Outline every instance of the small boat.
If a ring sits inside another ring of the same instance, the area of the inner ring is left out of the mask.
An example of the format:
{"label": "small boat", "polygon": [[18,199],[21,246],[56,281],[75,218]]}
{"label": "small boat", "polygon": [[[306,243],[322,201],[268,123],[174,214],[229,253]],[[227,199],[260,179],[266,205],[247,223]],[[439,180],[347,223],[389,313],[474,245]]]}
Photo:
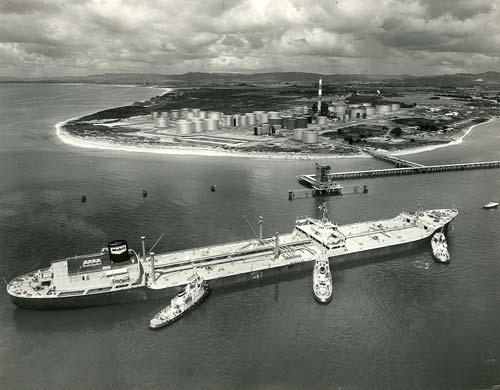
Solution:
{"label": "small boat", "polygon": [[433,253],[433,257],[437,262],[444,263],[450,263],[450,258],[448,250],[445,236],[443,232],[438,232],[434,234],[431,240],[432,251]]}
{"label": "small boat", "polygon": [[313,290],[314,296],[317,301],[322,303],[326,303],[330,301],[332,297],[332,293],[333,287],[332,277],[330,269],[328,257],[324,253],[316,260],[313,273]]}
{"label": "small boat", "polygon": [[216,185],[215,184],[211,184],[210,187],[211,192],[215,192],[216,190]]}
{"label": "small boat", "polygon": [[487,209],[498,208],[496,207],[500,204],[497,202],[490,202],[488,203],[483,205],[483,208]]}
{"label": "small boat", "polygon": [[204,300],[210,294],[210,289],[207,282],[197,274],[194,274],[190,279],[187,285],[171,300],[170,304],[155,315],[150,321],[149,328],[153,330],[161,328],[166,326],[177,320]]}

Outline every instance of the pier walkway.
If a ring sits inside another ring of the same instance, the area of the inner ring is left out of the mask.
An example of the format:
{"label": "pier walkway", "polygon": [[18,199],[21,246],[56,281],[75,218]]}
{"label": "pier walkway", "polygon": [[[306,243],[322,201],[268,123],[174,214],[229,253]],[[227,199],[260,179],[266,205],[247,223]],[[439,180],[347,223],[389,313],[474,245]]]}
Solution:
{"label": "pier walkway", "polygon": [[362,151],[367,154],[375,158],[394,164],[397,168],[408,167],[423,167],[424,165],[404,159],[388,154],[388,153],[366,148],[363,148]]}
{"label": "pier walkway", "polygon": [[[363,178],[368,178],[388,176],[393,176],[417,174],[421,174],[441,172],[458,171],[478,169],[483,169],[500,168],[500,161],[488,161],[484,162],[464,163],[440,165],[395,168],[371,170],[343,172],[328,173],[328,180],[343,180]],[[302,178],[306,176],[310,179],[314,179],[314,175],[302,175],[297,177],[300,183]]]}

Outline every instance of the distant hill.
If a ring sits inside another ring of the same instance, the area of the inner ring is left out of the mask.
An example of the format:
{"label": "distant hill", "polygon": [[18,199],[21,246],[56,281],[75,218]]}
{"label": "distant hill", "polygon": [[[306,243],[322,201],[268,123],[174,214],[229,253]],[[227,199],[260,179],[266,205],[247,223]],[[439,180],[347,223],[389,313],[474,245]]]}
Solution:
{"label": "distant hill", "polygon": [[129,73],[109,73],[84,76],[25,78],[0,77],[0,82],[37,82],[118,84],[141,85],[145,82],[150,85],[188,84],[192,83],[201,84],[228,83],[310,83],[317,81],[321,76],[325,83],[344,82],[391,82],[403,85],[467,86],[500,84],[500,73],[490,71],[477,74],[463,73],[426,76],[369,74],[332,74],[328,75],[315,73],[297,72],[280,72],[243,74],[245,73],[211,73],[193,72],[177,75]]}

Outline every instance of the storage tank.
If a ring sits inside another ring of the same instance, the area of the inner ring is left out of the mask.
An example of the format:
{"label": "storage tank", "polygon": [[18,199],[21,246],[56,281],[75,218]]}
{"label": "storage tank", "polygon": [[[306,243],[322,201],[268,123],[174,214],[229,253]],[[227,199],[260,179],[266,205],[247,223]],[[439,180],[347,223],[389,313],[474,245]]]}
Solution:
{"label": "storage tank", "polygon": [[217,121],[221,120],[221,113],[219,112],[210,112],[209,114],[209,118],[219,120]]}
{"label": "storage tank", "polygon": [[280,112],[270,111],[272,112],[268,112],[269,118],[270,119],[280,119],[281,117]]}
{"label": "storage tank", "polygon": [[193,108],[192,107],[191,112],[193,112],[195,116],[198,116],[198,114],[200,111],[200,109],[198,108]]}
{"label": "storage tank", "polygon": [[285,128],[289,130],[293,130],[293,129],[297,128],[296,121],[296,119],[294,118],[286,118],[285,122],[284,123]]}
{"label": "storage tank", "polygon": [[362,106],[365,107],[371,107],[372,105],[372,103],[368,102],[362,103]]}
{"label": "storage tank", "polygon": [[209,118],[204,120],[204,128],[209,131],[215,131],[219,129],[219,121],[215,119],[211,118]]}
{"label": "storage tank", "polygon": [[389,114],[392,110],[392,105],[388,104],[382,104],[377,106],[378,112],[380,114]]}
{"label": "storage tank", "polygon": [[175,120],[179,119],[180,117],[180,111],[178,110],[171,110],[170,113],[172,119]]}
{"label": "storage tank", "polygon": [[225,115],[224,118],[224,122],[225,126],[232,126],[232,115]]}
{"label": "storage tank", "polygon": [[307,130],[296,128],[293,131],[293,139],[298,141],[302,141],[302,133]]}
{"label": "storage tank", "polygon": [[178,135],[179,134],[184,135],[193,133],[193,122],[188,120],[180,119],[181,120],[177,121],[176,127]]}
{"label": "storage tank", "polygon": [[247,113],[245,116],[247,117],[247,121],[248,125],[252,126],[256,124],[256,117],[255,113]]}
{"label": "storage tank", "polygon": [[269,135],[270,133],[270,124],[268,123],[262,123],[261,127],[262,131],[262,135]]}
{"label": "storage tank", "polygon": [[187,108],[182,108],[180,112],[180,118],[182,119],[186,119],[187,115],[187,114],[189,111],[189,109]]}
{"label": "storage tank", "polygon": [[108,249],[109,257],[112,263],[120,263],[128,261],[130,258],[127,241],[123,240],[116,240],[108,243]]}
{"label": "storage tank", "polygon": [[391,108],[392,111],[399,111],[400,109],[400,103],[392,103]]}
{"label": "storage tank", "polygon": [[247,116],[245,115],[241,115],[239,118],[239,125],[242,127],[247,126]]}
{"label": "storage tank", "polygon": [[193,120],[196,116],[194,112],[193,111],[190,111],[186,112],[186,119],[189,120]]}
{"label": "storage tank", "polygon": [[340,114],[345,114],[347,110],[347,106],[342,104],[340,105],[335,105],[335,113]]}
{"label": "storage tank", "polygon": [[160,116],[160,112],[158,111],[152,111],[151,113],[151,117],[154,121],[154,119]]}
{"label": "storage tank", "polygon": [[297,117],[296,119],[295,117],[296,123],[296,128],[307,128],[308,121],[306,117]]}
{"label": "storage tank", "polygon": [[327,117],[325,116],[318,116],[317,119],[317,124],[322,125],[326,125],[327,123]]}
{"label": "storage tank", "polygon": [[200,133],[204,131],[204,123],[203,119],[195,119],[191,122],[193,123],[194,131],[196,133]]}
{"label": "storage tank", "polygon": [[376,115],[376,108],[374,107],[366,107],[366,115],[368,116],[372,116]]}
{"label": "storage tank", "polygon": [[314,144],[318,143],[319,139],[319,132],[316,130],[308,130],[302,132],[302,141],[307,144]]}
{"label": "storage tank", "polygon": [[169,118],[167,117],[156,117],[154,121],[154,127],[157,128],[165,128],[169,127]]}
{"label": "storage tank", "polygon": [[267,113],[264,113],[260,114],[260,123],[269,123],[269,115]]}
{"label": "storage tank", "polygon": [[202,111],[200,110],[197,115],[199,119],[203,119],[207,118],[207,114],[209,114],[205,111]]}

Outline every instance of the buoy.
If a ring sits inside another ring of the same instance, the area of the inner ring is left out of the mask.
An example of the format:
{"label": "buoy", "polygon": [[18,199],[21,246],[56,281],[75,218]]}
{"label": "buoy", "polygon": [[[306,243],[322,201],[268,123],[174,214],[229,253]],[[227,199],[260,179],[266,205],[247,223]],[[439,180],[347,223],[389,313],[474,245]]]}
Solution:
{"label": "buoy", "polygon": [[85,203],[87,200],[87,199],[86,195],[82,195],[81,198],[81,203]]}
{"label": "buoy", "polygon": [[143,199],[144,198],[148,196],[148,195],[147,191],[143,189],[142,192]]}
{"label": "buoy", "polygon": [[211,184],[210,187],[211,192],[215,192],[216,190],[216,185],[215,184]]}

